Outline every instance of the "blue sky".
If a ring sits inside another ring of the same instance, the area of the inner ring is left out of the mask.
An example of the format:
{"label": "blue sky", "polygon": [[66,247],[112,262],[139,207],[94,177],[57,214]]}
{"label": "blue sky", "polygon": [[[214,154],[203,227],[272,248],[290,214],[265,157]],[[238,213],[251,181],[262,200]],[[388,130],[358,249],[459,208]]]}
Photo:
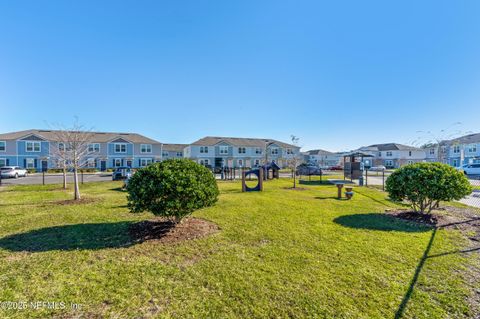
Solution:
{"label": "blue sky", "polygon": [[375,143],[390,142],[410,143],[423,135],[418,130],[430,130],[435,134],[457,122],[456,130],[480,132],[480,1],[171,1],[0,1],[0,111],[0,132],[47,127],[47,123],[71,123],[75,115],[86,125],[102,131],[135,131],[164,142],[188,143],[207,135],[269,137],[287,141],[291,134],[298,135],[303,149],[318,148],[339,151]]}

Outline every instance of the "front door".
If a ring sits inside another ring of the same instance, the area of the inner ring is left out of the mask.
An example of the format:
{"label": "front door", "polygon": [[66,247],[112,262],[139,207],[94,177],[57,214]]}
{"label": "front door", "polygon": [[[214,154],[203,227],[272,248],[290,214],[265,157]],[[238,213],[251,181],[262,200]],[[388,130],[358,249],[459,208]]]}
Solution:
{"label": "front door", "polygon": [[221,157],[217,157],[216,159],[215,157],[215,167],[222,167],[223,165],[223,159]]}
{"label": "front door", "polygon": [[103,159],[100,163],[100,167],[101,171],[106,171],[106,161],[104,160]]}
{"label": "front door", "polygon": [[41,164],[42,168],[42,172],[46,172],[48,169],[48,161],[44,160],[42,160]]}

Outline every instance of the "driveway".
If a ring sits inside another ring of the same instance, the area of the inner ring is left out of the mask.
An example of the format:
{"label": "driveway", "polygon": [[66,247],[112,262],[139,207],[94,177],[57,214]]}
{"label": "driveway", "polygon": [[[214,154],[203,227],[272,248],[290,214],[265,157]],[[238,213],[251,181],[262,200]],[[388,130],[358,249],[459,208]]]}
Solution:
{"label": "driveway", "polygon": [[[42,174],[31,174],[27,177],[15,179],[1,179],[2,185],[28,185],[43,184],[43,178]],[[83,182],[88,182],[111,181],[112,177],[111,173],[99,174],[101,173],[85,173],[83,176]],[[59,184],[63,183],[63,174],[45,174],[45,184]],[[73,174],[67,174],[67,182],[72,184],[73,180]],[[80,173],[78,177],[80,182],[82,181],[82,177]]]}

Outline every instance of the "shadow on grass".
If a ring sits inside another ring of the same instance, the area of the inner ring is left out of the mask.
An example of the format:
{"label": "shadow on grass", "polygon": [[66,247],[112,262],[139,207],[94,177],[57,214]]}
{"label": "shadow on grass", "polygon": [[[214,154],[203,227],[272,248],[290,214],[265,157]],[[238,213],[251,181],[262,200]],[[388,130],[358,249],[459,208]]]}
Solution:
{"label": "shadow on grass", "polygon": [[109,190],[114,191],[126,193],[126,190],[125,189],[121,187],[116,187],[118,188],[113,188]]}
{"label": "shadow on grass", "polygon": [[336,196],[329,196],[323,197],[318,196],[314,197],[314,199],[323,200],[332,199],[340,201],[346,201],[349,200],[345,197],[340,198],[340,199]]}
{"label": "shadow on grass", "polygon": [[299,180],[299,184],[306,185],[314,185],[312,186],[321,185],[325,185],[332,186],[333,184],[328,181],[322,180],[323,181],[317,180]]}
{"label": "shadow on grass", "polygon": [[29,231],[29,232],[11,235],[0,239],[0,248],[6,249],[12,251],[18,251],[41,252],[56,250],[62,250],[66,251],[75,250],[97,250],[107,248],[127,247],[136,243],[131,240],[129,233],[129,226],[135,222],[119,222],[115,223],[99,223],[85,224],[65,225],[52,227]]}
{"label": "shadow on grass", "polygon": [[414,232],[425,232],[431,230],[432,228],[427,226],[417,225],[383,214],[379,213],[371,213],[367,214],[360,214],[346,215],[335,218],[334,221],[336,223],[346,227],[358,229],[364,229],[384,231]]}

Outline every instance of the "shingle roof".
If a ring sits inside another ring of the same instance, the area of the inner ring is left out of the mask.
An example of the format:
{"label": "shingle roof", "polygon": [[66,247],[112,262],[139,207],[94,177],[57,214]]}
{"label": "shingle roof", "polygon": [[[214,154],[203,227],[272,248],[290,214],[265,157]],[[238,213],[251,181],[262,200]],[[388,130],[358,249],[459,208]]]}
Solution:
{"label": "shingle roof", "polygon": [[480,133],[474,133],[476,134],[471,134],[467,135],[454,139],[450,141],[449,142],[465,144],[480,143]]}
{"label": "shingle roof", "polygon": [[183,152],[184,148],[188,146],[187,144],[163,144],[162,149],[166,151],[170,151]]}
{"label": "shingle roof", "polygon": [[310,150],[306,152],[307,154],[312,155],[335,155],[335,153],[320,149],[315,149],[317,150]]}
{"label": "shingle roof", "polygon": [[[92,137],[92,142],[104,143],[113,140],[117,138],[122,138],[129,141],[133,143],[142,143],[157,144],[161,143],[157,141],[136,133],[126,133],[104,132],[88,132],[93,135]],[[32,130],[27,130],[8,133],[0,134],[0,140],[16,140],[33,134],[43,138],[50,141],[54,141],[58,139],[57,135],[59,130],[48,130],[30,129]]]}
{"label": "shingle roof", "polygon": [[192,145],[208,146],[212,146],[217,144],[221,142],[225,142],[232,145],[236,146],[255,147],[260,147],[264,148],[266,144],[272,142],[282,147],[300,148],[301,147],[271,139],[253,138],[247,138],[225,137],[217,137],[207,136],[192,143]]}
{"label": "shingle roof", "polygon": [[376,144],[361,148],[361,150],[372,150],[385,151],[406,150],[420,150],[422,149],[416,147],[395,143],[386,143],[384,144]]}

